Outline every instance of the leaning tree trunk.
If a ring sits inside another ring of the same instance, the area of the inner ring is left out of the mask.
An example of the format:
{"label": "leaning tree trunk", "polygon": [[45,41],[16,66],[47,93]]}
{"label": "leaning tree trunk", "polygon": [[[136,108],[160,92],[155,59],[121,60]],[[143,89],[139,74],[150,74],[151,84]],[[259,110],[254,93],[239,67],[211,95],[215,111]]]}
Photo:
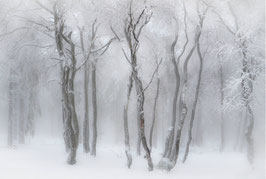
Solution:
{"label": "leaning tree trunk", "polygon": [[153,107],[153,109],[152,124],[150,130],[150,141],[149,139],[150,146],[150,151],[152,151],[153,137],[153,133],[155,124],[156,116],[156,111],[157,103],[159,95],[160,80],[158,77],[157,82],[156,94]]}
{"label": "leaning tree trunk", "polygon": [[125,106],[124,107],[124,112],[123,116],[124,122],[124,126],[125,142],[125,151],[127,159],[127,164],[128,168],[130,168],[132,163],[132,156],[130,152],[130,140],[129,136],[128,121],[128,109],[130,98],[131,93],[133,84],[132,73],[129,78],[129,81],[127,95],[127,101]]}
{"label": "leaning tree trunk", "polygon": [[92,78],[92,105],[93,115],[92,128],[93,136],[92,140],[91,155],[96,156],[96,152],[97,136],[97,102],[96,85],[96,62],[94,61],[91,66]]}
{"label": "leaning tree trunk", "polygon": [[145,133],[145,126],[144,121],[145,123],[144,114],[144,101],[145,101],[143,85],[142,86],[142,81],[139,79],[138,74],[134,66],[133,71],[133,79],[134,79],[137,91],[137,106],[138,114],[137,112],[138,118],[138,119],[140,122],[140,123],[141,139],[142,145],[144,149],[146,156],[145,156],[148,162],[149,170],[150,171],[154,170],[153,169],[153,165],[150,153],[150,149],[148,148]]}
{"label": "leaning tree trunk", "polygon": [[188,157],[190,144],[192,140],[192,131],[195,118],[195,115],[197,107],[198,99],[199,95],[200,87],[202,76],[203,62],[203,58],[200,49],[200,45],[198,41],[197,46],[197,51],[199,58],[200,61],[199,74],[197,83],[196,92],[193,105],[192,110],[191,118],[189,128],[188,140],[186,146],[185,152],[183,160],[183,164],[186,161],[187,157]]}

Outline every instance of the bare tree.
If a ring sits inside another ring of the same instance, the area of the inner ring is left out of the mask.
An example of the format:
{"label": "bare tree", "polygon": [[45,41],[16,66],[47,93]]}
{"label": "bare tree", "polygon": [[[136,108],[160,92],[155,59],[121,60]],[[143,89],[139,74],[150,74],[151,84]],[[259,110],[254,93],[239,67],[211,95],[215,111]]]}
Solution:
{"label": "bare tree", "polygon": [[[132,10],[132,0],[130,2],[128,15],[124,21],[124,34],[126,38],[128,49],[130,52],[130,57],[128,57],[124,49],[122,49],[125,57],[127,61],[131,67],[131,74],[129,78],[128,93],[128,100],[130,95],[132,85],[130,84],[134,82],[137,96],[137,119],[138,129],[140,132],[140,139],[146,155],[145,156],[148,162],[149,171],[153,171],[153,164],[146,138],[145,133],[144,105],[145,97],[144,92],[150,84],[152,80],[148,84],[146,87],[143,87],[143,83],[141,79],[138,74],[137,52],[139,48],[140,44],[140,36],[144,27],[148,24],[151,18],[152,14],[153,13],[149,13],[147,7],[143,8],[140,13],[141,14],[136,15]],[[131,158],[130,160],[131,155],[127,152],[128,150],[128,146],[127,142],[128,138],[127,111],[127,104],[124,108],[124,123],[125,137],[126,153],[128,160],[128,164],[131,164]],[[119,41],[120,39],[112,27],[111,29]],[[141,151],[137,145],[137,147],[138,154]],[[159,69],[157,67],[155,71]],[[132,77],[132,82],[131,80]]]}
{"label": "bare tree", "polygon": [[[67,162],[69,164],[76,164],[76,152],[78,147],[79,133],[79,126],[75,106],[74,86],[74,82],[77,70],[78,70],[76,66],[77,61],[76,56],[76,46],[72,39],[72,31],[67,33],[63,30],[65,30],[65,26],[64,11],[60,7],[60,2],[56,1],[53,5],[53,10],[51,10],[40,3],[40,2],[36,1],[37,4],[46,11],[53,17],[53,28],[48,27],[44,26],[44,27],[50,31],[53,29],[54,35],[53,39],[56,45],[59,59],[53,58],[60,61],[61,83],[62,100],[64,132],[63,134],[67,152],[69,152],[69,156]],[[44,25],[37,23],[39,22],[31,21],[30,22],[43,27]]]}

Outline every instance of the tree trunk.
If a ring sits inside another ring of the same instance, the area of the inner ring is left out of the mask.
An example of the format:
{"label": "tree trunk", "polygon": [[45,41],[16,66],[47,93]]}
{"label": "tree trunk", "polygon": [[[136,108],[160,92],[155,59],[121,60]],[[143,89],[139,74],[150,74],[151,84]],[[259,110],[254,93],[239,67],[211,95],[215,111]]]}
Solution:
{"label": "tree trunk", "polygon": [[69,156],[67,162],[69,164],[75,164],[76,162],[76,152],[78,147],[79,141],[79,126],[75,108],[75,104],[74,85],[74,81],[76,73],[76,63],[75,50],[75,46],[71,39],[71,33],[68,37],[64,37],[65,41],[70,45],[70,48],[71,64],[68,65],[66,64],[63,69],[62,82],[63,105],[63,109],[64,115],[63,113],[64,125],[64,133],[65,143],[66,145],[69,149]]}
{"label": "tree trunk", "polygon": [[175,141],[175,145],[173,146],[172,151],[170,158],[171,163],[169,164],[171,165],[166,168],[168,170],[171,170],[176,164],[179,154],[180,143],[182,131],[183,129],[185,118],[186,120],[187,110],[188,110],[186,104],[185,100],[185,96],[187,92],[187,81],[185,78],[185,81],[184,81],[181,95],[180,100],[181,111],[180,116],[180,120],[178,124]]}
{"label": "tree trunk", "polygon": [[[83,151],[86,153],[90,152],[89,131],[89,113],[88,98],[88,94],[89,76],[89,63],[87,60],[84,65],[84,102],[84,113],[83,130]],[[80,37],[80,41],[81,49],[83,53],[83,60],[86,60],[85,49],[84,42],[83,29],[81,29],[79,28]]]}
{"label": "tree trunk", "polygon": [[138,74],[134,66],[133,71],[133,79],[134,79],[137,91],[137,101],[138,119],[140,122],[140,126],[141,136],[141,140],[146,156],[145,156],[148,162],[149,170],[150,171],[154,170],[153,169],[153,165],[150,153],[150,149],[148,148],[145,133],[145,126],[144,121],[145,123],[144,114],[144,102],[145,100],[143,86],[141,81],[138,76]]}
{"label": "tree trunk", "polygon": [[88,63],[85,63],[84,70],[84,99],[84,114],[83,131],[83,151],[86,153],[90,152],[89,134],[89,114],[88,97],[88,93],[89,75],[89,67]]}
{"label": "tree trunk", "polygon": [[192,131],[195,118],[195,115],[197,107],[198,99],[200,88],[201,80],[202,76],[203,62],[203,58],[200,49],[200,45],[198,41],[197,46],[197,52],[199,57],[200,63],[198,79],[196,88],[196,92],[193,105],[192,110],[191,118],[189,128],[188,140],[186,146],[185,152],[183,160],[183,164],[185,162],[188,156],[190,144],[192,140]]}
{"label": "tree trunk", "polygon": [[34,136],[34,124],[35,108],[36,110],[34,101],[37,100],[36,97],[35,90],[34,90],[31,88],[29,92],[30,93],[29,100],[28,110],[27,117],[26,132],[25,130],[26,134],[31,134],[29,135]]}
{"label": "tree trunk", "polygon": [[25,123],[24,116],[24,101],[21,93],[19,96],[19,129],[18,134],[19,132],[18,136],[19,134],[19,142],[20,144],[24,144],[25,142],[25,131],[24,124],[25,126],[24,121]]}
{"label": "tree trunk", "polygon": [[125,142],[125,151],[127,158],[127,164],[128,168],[130,168],[132,163],[132,157],[130,151],[130,140],[129,136],[128,121],[128,109],[130,98],[131,93],[133,84],[132,73],[129,78],[129,81],[127,95],[127,101],[125,106],[124,107],[124,117],[123,115],[124,121],[124,126]]}
{"label": "tree trunk", "polygon": [[247,145],[247,155],[249,163],[251,164],[253,163],[254,155],[254,147],[252,135],[254,124],[254,115],[251,106],[250,102],[252,101],[253,86],[253,82],[255,78],[255,77],[250,70],[250,65],[252,65],[252,63],[250,59],[248,59],[247,52],[247,43],[244,39],[244,41],[240,41],[240,46],[242,50],[242,57],[243,55],[242,64],[243,67],[242,70],[241,78],[242,76],[242,81],[241,85],[242,89],[241,95],[245,105],[247,121],[248,123],[245,135],[248,147]]}
{"label": "tree trunk", "polygon": [[189,52],[184,62],[183,69],[184,70],[183,74],[184,74],[183,78],[182,91],[180,95],[180,110],[181,108],[180,115],[180,121],[179,121],[176,133],[175,144],[173,146],[170,158],[170,162],[166,168],[168,170],[169,170],[173,169],[176,164],[179,155],[179,151],[181,136],[183,128],[184,122],[186,118],[188,109],[187,106],[186,101],[187,87],[188,81],[187,83],[188,77],[188,73],[187,71],[188,63],[196,47],[196,46],[201,34],[201,31],[199,31],[197,35],[196,33],[194,44],[192,48]]}
{"label": "tree trunk", "polygon": [[245,133],[248,146],[248,160],[252,165],[254,158],[254,142],[252,136],[253,129],[254,125],[254,115],[252,110],[249,104],[247,105],[247,109],[248,117],[249,121],[246,133]]}
{"label": "tree trunk", "polygon": [[156,94],[153,107],[153,109],[152,124],[150,130],[150,141],[149,139],[150,145],[150,151],[152,151],[153,137],[153,133],[155,124],[156,116],[156,108],[159,95],[160,80],[158,77],[157,82]]}
{"label": "tree trunk", "polygon": [[64,90],[63,97],[64,113],[65,111],[64,118],[64,139],[65,137],[66,146],[68,146],[69,150],[69,156],[67,162],[69,164],[75,164],[76,162],[76,152],[78,147],[79,131],[79,127],[76,113],[75,108],[74,87],[74,83],[75,71],[73,68],[65,67],[64,70],[64,81],[63,86]]}
{"label": "tree trunk", "polygon": [[96,82],[96,63],[95,60],[92,64],[92,70],[91,68],[92,74],[92,106],[93,114],[92,129],[93,135],[91,151],[91,155],[96,156],[96,152],[97,136],[97,105]]}
{"label": "tree trunk", "polygon": [[[175,78],[175,89],[173,101],[172,116],[172,118],[170,126],[168,129],[168,132],[165,143],[165,148],[163,154],[163,158],[169,158],[171,154],[171,152],[173,145],[175,131],[176,121],[176,117],[177,101],[179,92],[180,82],[180,76],[178,68],[178,65],[175,58],[175,46],[177,42],[178,36],[176,36],[174,41],[171,46],[171,53],[172,55],[171,60],[174,67]],[[164,165],[162,160],[162,164],[161,161],[159,165],[160,168],[164,168],[164,166],[160,166],[160,165]]]}
{"label": "tree trunk", "polygon": [[221,127],[220,132],[221,130],[221,136],[220,151],[222,152],[224,149],[224,139],[225,141],[224,136],[224,115],[223,110],[224,98],[224,94],[223,90],[224,86],[223,68],[221,61],[219,65],[220,67],[219,66],[220,80],[220,90],[221,100],[220,98],[221,102],[220,104],[221,106]]}
{"label": "tree trunk", "polygon": [[13,101],[14,103],[13,98],[14,98],[13,94],[14,90],[13,79],[14,81],[13,76],[13,70],[10,70],[9,77],[9,94],[8,98],[9,106],[9,110],[8,127],[8,146],[12,146],[13,144],[13,127],[14,111],[14,106]]}
{"label": "tree trunk", "polygon": [[137,120],[137,127],[138,131],[137,142],[137,155],[141,155],[141,131],[140,127],[141,123],[140,125],[140,120]]}

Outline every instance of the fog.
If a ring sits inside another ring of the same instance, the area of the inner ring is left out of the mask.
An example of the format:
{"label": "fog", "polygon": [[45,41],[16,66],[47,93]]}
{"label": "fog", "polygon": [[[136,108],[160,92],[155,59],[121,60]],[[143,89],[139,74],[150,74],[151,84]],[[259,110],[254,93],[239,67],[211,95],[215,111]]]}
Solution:
{"label": "fog", "polygon": [[[0,155],[5,160],[0,168],[7,171],[14,171],[25,162],[22,178],[33,178],[49,169],[50,164],[54,166],[50,174],[42,178],[87,178],[106,178],[113,174],[119,178],[173,178],[177,177],[198,178],[264,178],[265,140],[265,11],[263,0],[190,0],[186,1],[172,0],[161,1],[157,0],[90,0],[38,0],[0,0],[0,140]],[[15,178],[19,176],[5,171],[0,178]],[[37,160],[42,161],[47,165],[44,169],[38,168]],[[31,173],[27,168],[36,167],[36,173]],[[86,174],[85,170],[90,170],[94,167],[95,172]],[[161,169],[169,172],[160,174]],[[105,175],[101,174],[101,169],[106,171]],[[77,168],[72,170],[68,166]],[[154,172],[151,176],[148,171]],[[192,175],[193,171],[198,174]]]}

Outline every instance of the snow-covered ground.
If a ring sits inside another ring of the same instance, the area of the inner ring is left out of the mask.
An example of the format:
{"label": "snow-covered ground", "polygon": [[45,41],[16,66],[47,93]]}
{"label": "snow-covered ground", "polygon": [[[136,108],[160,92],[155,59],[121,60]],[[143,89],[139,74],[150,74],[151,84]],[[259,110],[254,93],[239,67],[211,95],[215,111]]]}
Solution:
{"label": "snow-covered ground", "polygon": [[[57,142],[46,144],[45,145],[40,142],[20,146],[15,148],[0,147],[0,179],[85,179],[264,179],[264,166],[261,164],[250,167],[244,155],[240,153],[227,152],[223,153],[211,152],[194,152],[190,154],[189,159],[185,164],[178,163],[176,167],[170,172],[162,171],[157,168],[151,172],[147,171],[147,165],[146,160],[142,157],[134,156],[133,161],[132,169],[127,169],[123,146],[110,146],[108,147],[100,146],[97,152],[97,157],[92,157],[83,153],[82,150],[82,146],[80,146],[77,156],[77,164],[72,166],[66,164],[66,159],[67,155],[64,151],[63,145]],[[155,165],[158,164],[160,154],[157,151],[153,153],[153,160]]]}

